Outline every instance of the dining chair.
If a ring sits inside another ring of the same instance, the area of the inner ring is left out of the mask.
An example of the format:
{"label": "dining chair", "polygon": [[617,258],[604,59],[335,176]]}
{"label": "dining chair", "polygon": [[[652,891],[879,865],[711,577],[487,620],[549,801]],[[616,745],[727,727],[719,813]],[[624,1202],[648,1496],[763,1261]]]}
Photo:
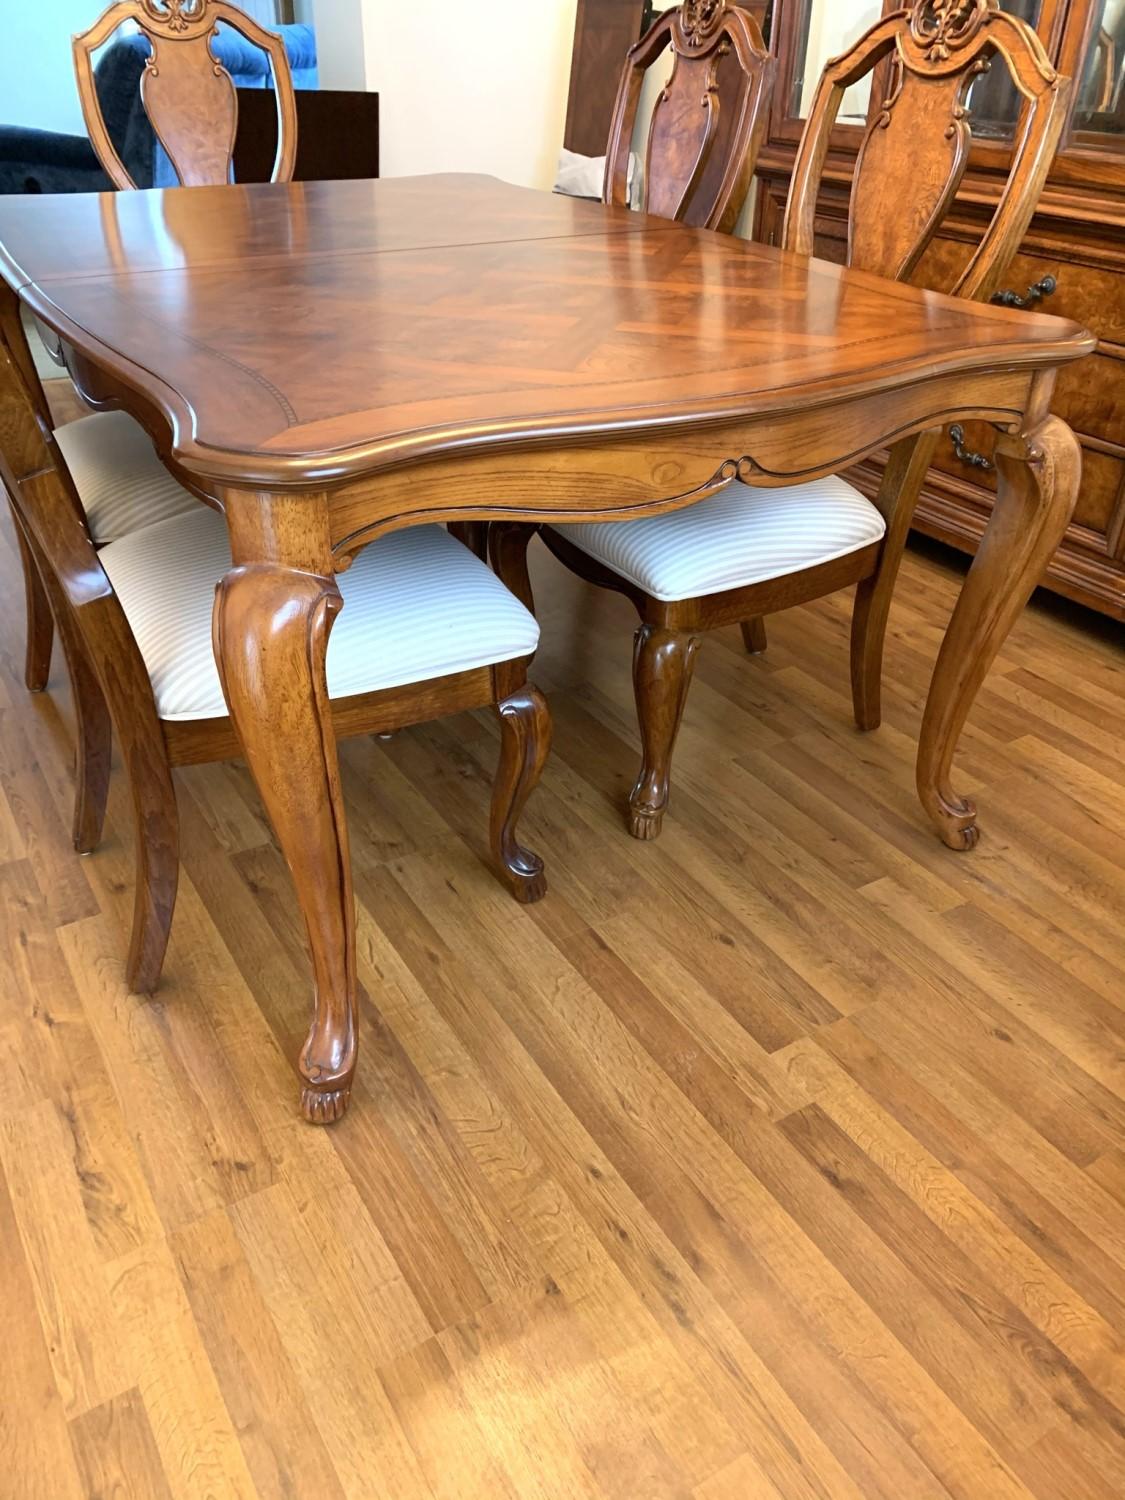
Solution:
{"label": "dining chair", "polygon": [[[626,55],[610,125],[601,201],[610,206],[631,208],[630,168],[646,73],[668,52],[672,53],[669,75],[654,104],[648,124],[638,210],[694,226],[732,232],[745,206],[768,113],[776,66],[754,15],[728,0],[689,0],[662,13]],[[451,522],[448,529],[481,557],[487,556],[491,522]]]}
{"label": "dining chair", "polygon": [[[137,881],[126,977],[132,991],[149,993],[158,982],[169,937],[178,880],[178,821],[172,767],[238,757],[242,751],[227,713],[212,640],[214,588],[232,566],[225,518],[201,503],[95,549],[60,444],[36,423],[34,401],[8,349],[0,345],[0,478],[9,494],[23,546],[42,579],[59,628],[74,691],[77,729],[75,848],[90,853],[100,840],[108,787],[111,729],[120,743],[134,813]],[[546,894],[543,862],[516,840],[517,821],[550,750],[550,716],[545,700],[525,675],[540,635],[537,622],[488,567],[438,525],[424,525],[381,536],[363,550],[338,580],[344,606],[329,641],[326,684],[337,736],[383,734],[460,711],[492,705],[500,718],[500,749],[492,796],[489,845],[498,873],[518,902],[531,903]]]}
{"label": "dining chair", "polygon": [[775,64],[753,14],[727,0],[691,0],[663,13],[627,54],[613,111],[607,149],[603,202],[629,208],[629,166],[646,73],[670,50],[671,71],[653,107],[644,150],[641,211],[690,225],[729,232],[734,229],[748,196],[772,92]]}
{"label": "dining chair", "polygon": [[[119,190],[136,186],[114,146],[101,111],[94,78],[93,55],[125,23],[135,23],[152,48],[141,81],[142,102],[156,134],[183,185],[220,185],[229,181],[237,121],[237,95],[229,73],[210,56],[210,40],[219,21],[228,24],[270,55],[278,107],[278,147],[271,180],[288,181],[292,176],[297,140],[296,108],[288,61],[282,39],[224,0],[118,0],[85,32],[73,38],[73,55],[80,101],[90,138],[103,167]],[[59,444],[65,457],[95,545],[102,546],[153,522],[193,509],[198,502],[171,478],[141,427],[124,412],[93,412],[60,429]],[[25,684],[30,692],[47,688],[55,628],[46,593],[19,530],[26,606]],[[37,373],[31,372],[30,385],[41,421],[54,425]],[[57,340],[48,333],[43,340],[57,363],[64,364]],[[18,345],[9,328],[6,342],[13,351]]]}
{"label": "dining chair", "polygon": [[[579,523],[540,528],[553,555],[586,580],[622,593],[634,603],[641,621],[634,642],[633,677],[643,763],[629,799],[628,827],[636,838],[656,838],[667,806],[673,750],[699,645],[706,631],[739,622],[748,652],[765,649],[763,615],[857,585],[850,638],[853,708],[859,729],[872,730],[880,723],[882,657],[889,605],[917,498],[941,429],[906,436],[894,444],[874,503],[840,475],[810,476],[792,487],[755,487],[734,476],[723,490],[687,510],[621,523]],[[873,109],[857,162],[849,210],[847,264],[891,279],[910,279],[958,192],[972,143],[970,100],[972,85],[997,60],[1006,67],[1023,100],[1010,173],[988,227],[950,291],[956,296],[986,300],[996,289],[1031,220],[1063,127],[1071,82],[1057,73],[1033,29],[989,0],[954,5],[920,0],[878,21],[848,52],[826,64],[799,147],[783,229],[783,248],[803,256],[814,255],[816,202],[834,124],[845,91],[885,61],[888,84],[879,108]],[[504,526],[489,536],[495,565],[509,586],[531,607],[525,556],[530,530]]]}
{"label": "dining chair", "polygon": [[297,147],[296,103],[285,47],[281,37],[226,0],[116,0],[89,29],[73,38],[73,55],[80,102],[90,139],[102,166],[118,190],[137,187],[110,137],[98,98],[92,57],[124,23],[133,22],[151,46],[140,84],[143,106],[155,133],[182,186],[212,186],[230,182],[237,125],[237,91],[228,71],[213,56],[210,44],[219,24],[226,24],[269,55],[278,113],[278,142],[271,182],[291,180]]}

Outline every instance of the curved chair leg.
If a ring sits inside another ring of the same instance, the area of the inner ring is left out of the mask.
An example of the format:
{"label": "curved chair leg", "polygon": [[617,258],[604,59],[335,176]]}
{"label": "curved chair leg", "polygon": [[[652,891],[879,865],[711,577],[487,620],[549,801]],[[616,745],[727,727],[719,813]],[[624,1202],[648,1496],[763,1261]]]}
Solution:
{"label": "curved chair leg", "polygon": [[74,699],[76,723],[75,769],[76,787],[71,839],[76,852],[85,855],[93,852],[100,844],[103,832],[112,758],[112,723],[101,689],[84,655],[76,661],[63,632],[63,640]]}
{"label": "curved chair leg", "polygon": [[535,613],[534,599],[527,564],[527,552],[531,539],[539,528],[533,524],[506,521],[491,523],[488,529],[488,545],[489,557],[493,570],[505,585],[531,613]]}
{"label": "curved chair leg", "polygon": [[927,432],[901,440],[892,447],[876,502],[888,525],[875,574],[858,584],[852,615],[850,651],[853,707],[857,727],[866,732],[879,728],[881,720],[881,686],[884,645],[890,607],[911,522],[919,494],[935,450],[939,433]]}
{"label": "curved chair leg", "polygon": [[106,700],[79,633],[65,613],[65,601],[60,601],[62,608],[58,615],[59,633],[67,664],[74,708],[76,733],[75,756],[75,800],[72,828],[72,845],[79,854],[90,854],[100,843],[103,831],[112,760],[112,721]]}
{"label": "curved chair leg", "polygon": [[[41,556],[34,538],[13,508],[15,527],[25,565],[25,581],[34,577],[48,621],[57,620],[72,693],[76,728],[75,763],[76,790],[72,829],[73,846],[80,855],[92,852],[100,842],[104,821],[112,754],[112,724],[106,700],[64,592],[45,557]],[[31,658],[31,623],[29,614],[29,663]],[[49,661],[50,639],[45,650]]]}
{"label": "curved chair leg", "polygon": [[764,653],[767,648],[767,638],[764,617],[758,616],[751,619],[741,622],[741,630],[746,651],[750,654],[757,654]]}
{"label": "curved chair leg", "polygon": [[[136,853],[136,885],[133,927],[126,971],[127,984],[134,992],[150,993],[158,980],[168,940],[178,881],[178,819],[170,766],[150,680],[134,636],[57,470],[45,469],[21,483],[20,519],[34,558],[43,560],[39,576],[57,605],[55,615],[76,681],[80,734],[85,742],[79,754],[80,788],[75,831],[80,845],[92,846],[100,826],[104,776],[108,775],[109,743],[104,718],[106,708],[118,737],[133,801]],[[5,375],[3,349],[0,345],[0,375]]]}
{"label": "curved chair leg", "polygon": [[516,900],[525,905],[542,899],[547,889],[543,862],[540,856],[520,845],[516,836],[516,825],[529,796],[537,784],[550,749],[551,737],[551,717],[545,698],[533,684],[526,684],[496,703],[501,729],[500,757],[494,781],[490,822],[491,847],[500,875]]}
{"label": "curved chair leg", "polygon": [[136,879],[132,932],[125,976],[131,993],[152,994],[158,983],[169,940],[178,886],[179,862],[178,812],[171,770],[162,748],[158,755],[132,735],[122,748],[131,794],[135,827]]}
{"label": "curved chair leg", "polygon": [[638,839],[651,840],[659,835],[668,800],[672,753],[683,712],[700,637],[685,631],[644,623],[636,631],[633,664],[634,690],[643,751],[642,767],[629,799],[629,832]]}
{"label": "curved chair leg", "polygon": [[54,623],[46,589],[26,536],[13,511],[13,515],[24,580],[26,617],[25,684],[28,692],[37,693],[45,690],[49,677],[54,631]]}
{"label": "curved chair leg", "polygon": [[[886,630],[893,587],[893,576],[888,585],[880,574],[858,583],[852,614],[850,645],[850,665],[854,716],[858,729],[867,732],[877,729],[881,722],[881,695],[883,658]],[[892,572],[897,574],[897,561]]]}

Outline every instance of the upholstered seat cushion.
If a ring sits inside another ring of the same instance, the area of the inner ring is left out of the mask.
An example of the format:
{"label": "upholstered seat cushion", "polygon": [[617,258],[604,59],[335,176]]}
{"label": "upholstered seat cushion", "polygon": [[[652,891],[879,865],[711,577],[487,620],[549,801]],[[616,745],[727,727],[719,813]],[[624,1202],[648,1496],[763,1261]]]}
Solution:
{"label": "upholstered seat cushion", "polygon": [[146,526],[199,508],[199,502],[173,478],[159,458],[147,433],[130,415],[117,411],[90,414],[57,428],[55,436],[85,510],[91,537],[100,546]]}
{"label": "upholstered seat cushion", "polygon": [[837,475],[787,488],[754,488],[737,481],[710,498],[684,510],[622,523],[575,523],[555,528],[576,546],[658,599],[670,601],[704,596],[800,571],[857,550],[883,537],[886,525],[879,511],[860,492]]}
{"label": "upholstered seat cushion", "polygon": [[[426,525],[390,534],[370,544],[338,579],[344,605],[330,636],[326,662],[330,696],[343,697],[429,679],[533,654],[540,634],[536,620],[479,559],[440,526]],[[106,546],[99,556],[126,613],[152,680],[158,711],[163,719],[186,720],[223,716],[227,712],[213,655],[211,629],[215,585],[232,564],[223,518],[197,502],[192,513],[162,522]]]}

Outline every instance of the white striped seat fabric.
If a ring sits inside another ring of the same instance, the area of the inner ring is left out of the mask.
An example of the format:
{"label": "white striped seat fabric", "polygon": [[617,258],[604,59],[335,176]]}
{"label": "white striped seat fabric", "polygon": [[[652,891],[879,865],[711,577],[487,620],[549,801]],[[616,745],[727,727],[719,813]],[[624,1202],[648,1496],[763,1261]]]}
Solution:
{"label": "white striped seat fabric", "polygon": [[755,488],[736,481],[717,494],[683,510],[621,523],[576,523],[554,527],[572,543],[654,597],[666,602],[704,596],[797,572],[848,554],[882,538],[886,524],[876,507],[842,478],[834,476],[786,488]]}
{"label": "white striped seat fabric", "polygon": [[199,509],[200,502],[174,479],[158,457],[152,441],[138,422],[122,411],[89,414],[56,429],[55,436],[83,505],[91,538],[100,546],[156,522]]}
{"label": "white striped seat fabric", "polygon": [[[387,535],[370,544],[338,579],[344,605],[330,635],[327,662],[328,691],[334,699],[425,680],[531,655],[538,645],[538,622],[483,563],[441,526],[425,525]],[[227,712],[213,655],[211,629],[215,585],[232,564],[224,519],[197,502],[193,512],[149,527],[106,546],[98,555],[129,621],[152,680],[159,716],[169,721],[223,717]]]}

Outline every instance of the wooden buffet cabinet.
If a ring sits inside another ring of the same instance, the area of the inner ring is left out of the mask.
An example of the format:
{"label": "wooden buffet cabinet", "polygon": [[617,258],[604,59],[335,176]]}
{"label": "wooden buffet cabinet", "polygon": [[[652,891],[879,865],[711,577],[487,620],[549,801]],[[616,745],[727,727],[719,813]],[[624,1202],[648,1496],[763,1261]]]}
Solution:
{"label": "wooden buffet cabinet", "polygon": [[[1006,280],[1011,296],[1084,323],[1099,336],[1098,354],[1060,375],[1054,408],[1074,429],[1083,447],[1084,474],[1074,521],[1048,566],[1044,585],[1112,617],[1125,621],[1125,0],[1005,0],[1005,7],[1035,25],[1057,67],[1075,79],[1071,118],[1042,202]],[[851,44],[894,0],[776,0],[750,6],[768,25],[779,68],[766,143],[759,158],[755,237],[778,242],[797,142],[823,60]],[[920,284],[948,287],[991,213],[1006,174],[1019,100],[997,72],[979,79],[971,99],[975,148],[955,206],[913,278]],[[990,457],[996,433],[982,423],[947,431],[915,516],[919,531],[973,552],[985,528],[996,490]],[[844,259],[850,183],[870,101],[848,96],[835,134],[818,210],[817,253],[832,261]],[[603,105],[591,74],[583,83],[577,66],[583,30],[596,26],[600,0],[581,0],[568,132],[579,119],[596,136]],[[878,487],[879,463],[871,460],[851,476],[870,494]],[[619,28],[629,0],[602,0]],[[882,81],[876,77],[870,107],[879,109]],[[646,6],[638,0],[633,6],[638,31]]]}

